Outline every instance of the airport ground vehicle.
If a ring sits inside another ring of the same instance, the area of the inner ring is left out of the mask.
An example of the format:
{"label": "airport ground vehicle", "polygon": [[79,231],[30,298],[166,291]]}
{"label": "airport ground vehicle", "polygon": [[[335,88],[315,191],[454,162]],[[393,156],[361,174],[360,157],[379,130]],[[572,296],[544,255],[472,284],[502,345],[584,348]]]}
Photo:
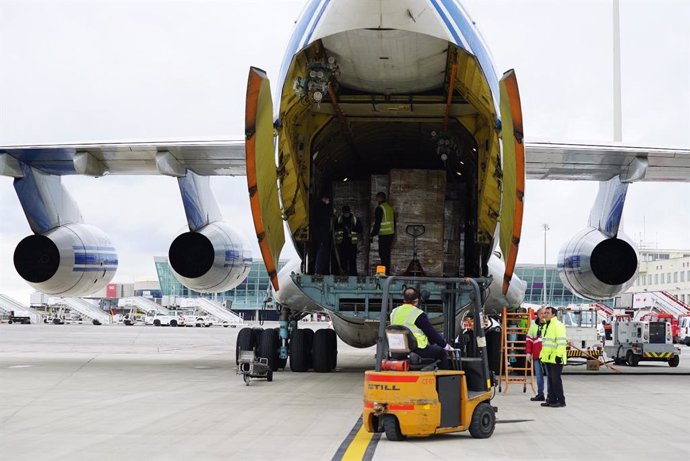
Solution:
{"label": "airport ground vehicle", "polygon": [[239,352],[237,374],[242,374],[244,382],[248,387],[252,378],[261,378],[265,379],[270,383],[273,379],[273,371],[272,371],[267,358],[256,357],[255,352],[251,350],[244,350]]}
{"label": "airport ground vehicle", "polygon": [[678,317],[678,342],[686,344],[688,346],[690,346],[690,315],[682,315]]}
{"label": "airport ground vehicle", "polygon": [[209,317],[200,315],[183,315],[185,326],[190,327],[209,327],[213,325],[212,321]]}
{"label": "airport ground vehicle", "polygon": [[30,324],[31,320],[29,316],[21,316],[15,315],[14,311],[10,311],[10,313],[8,319],[8,323],[11,324],[15,323],[26,324]]}
{"label": "airport ground vehicle", "polygon": [[665,361],[672,367],[677,367],[680,359],[680,350],[673,343],[670,323],[654,321],[634,321],[628,317],[618,319],[612,322],[612,344],[603,347],[608,357],[612,358],[617,365],[625,364],[635,367],[642,361]]}
{"label": "airport ground vehicle", "polygon": [[567,359],[576,358],[599,357],[604,353],[599,341],[598,324],[597,312],[595,308],[588,306],[570,306],[558,309],[558,319],[565,325],[569,344],[567,348]]}
{"label": "airport ground vehicle", "polygon": [[170,327],[184,326],[185,324],[184,318],[182,316],[161,314],[162,313],[156,313],[152,316],[146,316],[145,320],[145,324],[149,325],[160,326],[172,326]]}
{"label": "airport ground vehicle", "polygon": [[[363,424],[368,432],[384,432],[389,440],[398,441],[409,437],[423,437],[435,434],[468,431],[475,438],[488,438],[494,433],[496,408],[491,405],[493,380],[490,375],[486,350],[486,339],[480,322],[475,322],[476,357],[452,357],[453,370],[437,370],[431,360],[421,359],[411,351],[416,348],[416,341],[408,328],[399,326],[386,326],[388,317],[391,282],[398,277],[389,277],[383,285],[383,295],[376,359],[376,371],[365,371]],[[448,278],[442,279],[418,278],[408,280],[409,287],[420,281],[442,280],[455,288],[446,293],[450,298],[460,292],[472,293],[472,312],[476,318],[482,318],[483,314],[480,287],[474,279]],[[446,338],[454,338],[457,318],[454,309],[449,308],[452,303],[447,303],[444,310],[444,334]]]}
{"label": "airport ground vehicle", "polygon": [[672,314],[664,312],[649,312],[640,316],[639,319],[640,321],[661,322],[669,323],[671,327],[671,333],[674,343],[679,342],[678,338],[680,334],[679,331],[679,326],[677,318]]}

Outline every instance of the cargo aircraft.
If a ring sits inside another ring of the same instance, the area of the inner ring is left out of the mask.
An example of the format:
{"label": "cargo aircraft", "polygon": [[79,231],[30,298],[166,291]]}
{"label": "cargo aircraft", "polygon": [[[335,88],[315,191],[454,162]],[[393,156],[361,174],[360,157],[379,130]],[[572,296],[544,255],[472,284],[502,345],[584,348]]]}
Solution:
{"label": "cargo aircraft", "polygon": [[[483,301],[488,312],[521,302],[526,286],[513,274],[521,236],[526,178],[599,181],[599,192],[585,227],[561,248],[558,264],[563,281],[573,292],[590,299],[608,298],[630,287],[638,271],[638,253],[632,241],[619,228],[628,185],[635,181],[689,181],[690,154],[689,150],[607,145],[526,143],[515,71],[496,74],[488,48],[473,22],[458,0],[309,0],[302,11],[284,56],[275,99],[271,97],[268,76],[257,67],[249,70],[246,106],[246,139],[216,143],[138,143],[79,145],[0,146],[0,174],[14,178],[14,186],[33,233],[18,244],[14,256],[15,269],[32,287],[51,295],[82,296],[100,289],[113,278],[118,263],[116,249],[103,231],[83,222],[79,209],[61,183],[61,175],[160,174],[177,178],[189,228],[171,243],[168,262],[182,284],[196,291],[219,292],[234,288],[246,277],[252,256],[244,238],[221,216],[208,183],[211,175],[246,175],[253,219],[261,252],[280,311],[281,328],[265,330],[259,335],[240,332],[238,346],[259,348],[274,369],[284,367],[289,356],[291,370],[330,372],[337,362],[336,335],[355,348],[375,344],[382,294],[380,278],[374,275],[374,249],[364,242],[364,270],[357,276],[314,274],[313,210],[321,194],[327,189],[336,202],[344,181],[371,184],[373,178],[397,171],[434,172],[444,185],[442,200],[453,198],[446,218],[442,212],[435,221],[443,222],[435,243],[442,246],[443,264],[433,260],[439,276],[461,276],[482,279]],[[429,294],[425,307],[436,325],[449,302],[458,316],[469,300],[448,294],[447,285],[420,281]],[[297,327],[299,319],[311,312],[328,313],[335,329],[311,330]],[[286,233],[300,257],[279,271],[277,267]],[[409,237],[399,225],[393,251]],[[391,203],[399,210],[408,205],[391,193]],[[371,188],[354,199],[370,204]],[[430,264],[421,254],[422,266]]]}

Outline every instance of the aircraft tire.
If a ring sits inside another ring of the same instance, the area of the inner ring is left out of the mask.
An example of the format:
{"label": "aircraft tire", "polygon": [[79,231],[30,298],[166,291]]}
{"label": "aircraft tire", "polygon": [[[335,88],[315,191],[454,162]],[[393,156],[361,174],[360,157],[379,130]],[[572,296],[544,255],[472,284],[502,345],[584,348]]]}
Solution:
{"label": "aircraft tire", "polygon": [[253,345],[258,349],[260,343],[263,330],[263,328],[261,327],[254,327],[252,328],[251,329],[254,340]]}
{"label": "aircraft tire", "polygon": [[311,341],[313,337],[313,331],[309,329],[298,329],[293,331],[290,341],[289,353],[290,357],[290,369],[294,372],[306,372],[310,369],[311,349]]}
{"label": "aircraft tire", "polygon": [[335,370],[337,366],[337,357],[338,353],[337,348],[337,337],[335,331],[330,329],[323,330],[327,332],[329,347],[330,370]]}
{"label": "aircraft tire", "polygon": [[257,356],[268,359],[268,364],[272,372],[278,370],[278,351],[276,345],[276,334],[274,329],[266,329],[262,331],[261,340],[257,349]]}
{"label": "aircraft tire", "polygon": [[333,331],[328,329],[319,329],[314,333],[314,337],[312,351],[313,368],[315,372],[325,373],[332,371],[332,351],[331,353],[332,345],[329,331]]}
{"label": "aircraft tire", "polygon": [[239,364],[239,356],[240,350],[254,350],[255,342],[253,333],[251,328],[247,327],[240,330],[237,337],[236,342],[236,364]]}

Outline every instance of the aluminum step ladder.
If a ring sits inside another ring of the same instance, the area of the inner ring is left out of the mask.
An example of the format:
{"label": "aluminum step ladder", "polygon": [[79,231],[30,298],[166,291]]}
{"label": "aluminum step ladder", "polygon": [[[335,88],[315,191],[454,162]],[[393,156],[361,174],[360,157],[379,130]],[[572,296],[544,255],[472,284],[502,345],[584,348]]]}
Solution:
{"label": "aluminum step ladder", "polygon": [[[532,319],[533,313],[532,309],[518,312],[510,311],[505,306],[502,312],[501,353],[499,380],[499,392],[507,393],[510,384],[522,384],[524,393],[529,383],[535,393],[533,362],[527,360],[528,355],[526,351],[526,338]],[[524,366],[518,366],[514,363],[522,358],[524,362]]]}

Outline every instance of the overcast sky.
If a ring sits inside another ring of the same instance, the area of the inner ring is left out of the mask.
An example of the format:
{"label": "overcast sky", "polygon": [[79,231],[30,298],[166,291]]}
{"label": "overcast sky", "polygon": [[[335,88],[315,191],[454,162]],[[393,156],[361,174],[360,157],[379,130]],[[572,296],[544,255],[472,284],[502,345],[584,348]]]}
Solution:
{"label": "overcast sky", "polygon": [[[0,145],[107,141],[240,139],[243,127],[245,89],[248,66],[256,65],[276,79],[283,50],[302,5],[302,0],[154,1],[66,1],[0,0]],[[574,141],[612,143],[612,1],[603,0],[465,0],[463,4],[475,20],[493,54],[497,72],[516,68],[521,93],[527,140]],[[690,148],[690,3],[686,0],[620,0],[621,23],[623,140],[625,144]],[[155,278],[153,255],[167,254],[168,245],[186,223],[176,180],[168,177],[67,177],[63,180],[80,205],[84,219],[108,232],[118,249],[120,262],[115,282]],[[598,184],[582,182],[529,181],[519,263],[541,263],[544,256],[542,223],[549,223],[547,261],[555,262],[559,246],[586,225]],[[624,231],[634,238],[664,248],[690,248],[690,184],[639,184],[630,186],[624,214]],[[27,303],[31,290],[17,275],[11,262],[15,247],[30,231],[9,178],[0,176],[0,291]],[[244,178],[217,177],[211,180],[224,216],[251,237],[253,233]]]}

